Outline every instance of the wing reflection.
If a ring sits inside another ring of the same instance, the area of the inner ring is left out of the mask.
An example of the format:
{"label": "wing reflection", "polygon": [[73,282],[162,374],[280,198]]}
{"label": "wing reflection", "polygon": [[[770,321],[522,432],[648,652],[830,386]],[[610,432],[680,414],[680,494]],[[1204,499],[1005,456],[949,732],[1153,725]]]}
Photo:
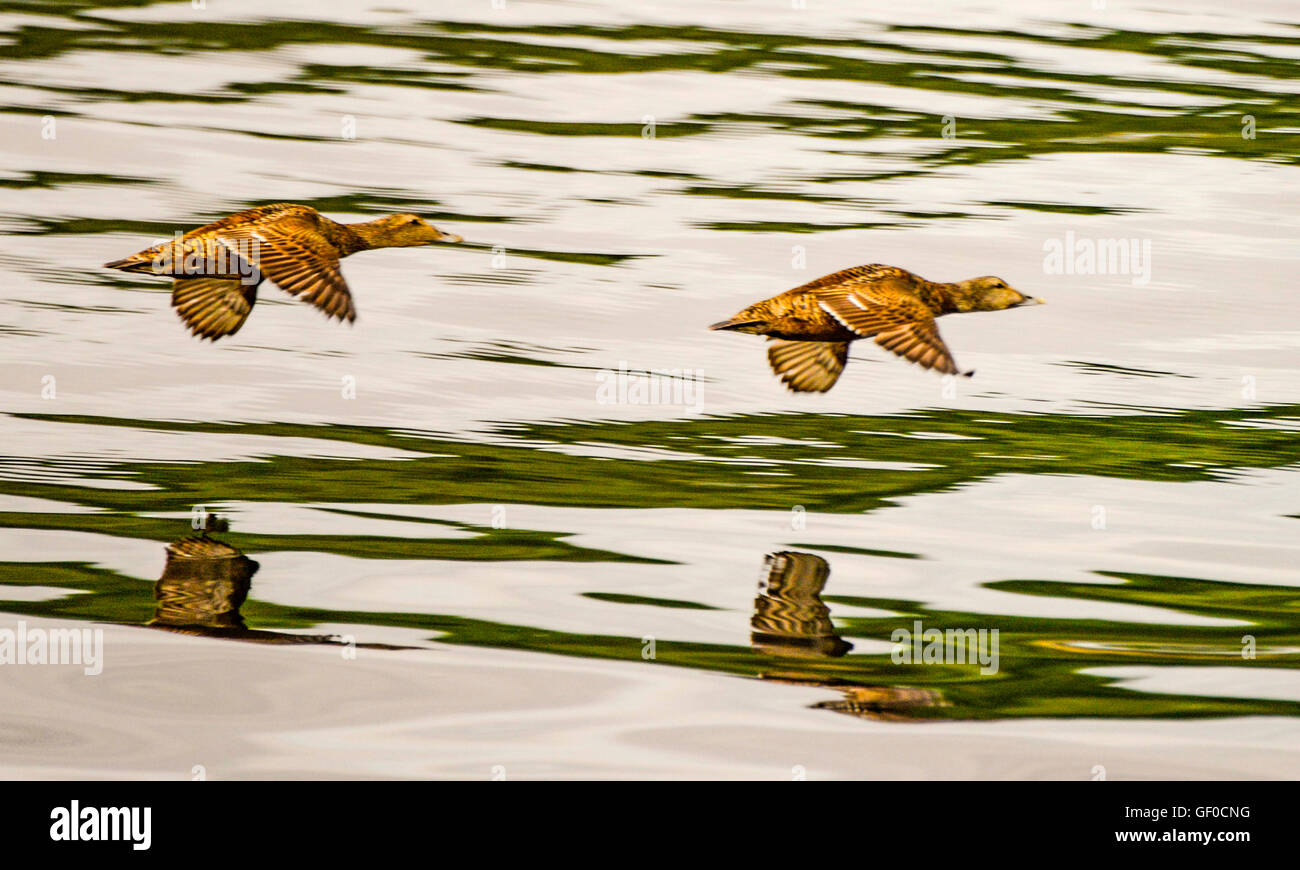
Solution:
{"label": "wing reflection", "polygon": [[384,644],[355,644],[334,635],[313,635],[276,631],[248,629],[240,612],[260,565],[238,549],[209,535],[210,531],[227,531],[228,522],[210,515],[201,533],[174,541],[166,546],[166,563],[154,591],[156,606],[154,616],[145,626],[178,633],[272,644],[321,644],[378,649],[401,649],[410,648]]}
{"label": "wing reflection", "polygon": [[[755,651],[773,657],[805,660],[810,666],[813,660],[827,660],[842,657],[854,647],[838,635],[831,619],[829,607],[822,601],[821,594],[829,578],[830,568],[826,560],[813,554],[789,551],[767,554],[751,621],[751,645]],[[918,721],[915,710],[944,705],[942,695],[934,690],[909,687],[863,685],[817,673],[811,668],[802,671],[791,661],[791,669],[764,671],[762,678],[779,682],[835,689],[843,694],[842,700],[820,702],[813,707],[872,719]]]}
{"label": "wing reflection", "polygon": [[820,595],[829,576],[829,565],[822,557],[796,551],[767,554],[751,621],[751,643],[755,650],[769,655],[789,657],[841,657],[853,647],[839,637],[830,618],[829,608],[822,602]]}

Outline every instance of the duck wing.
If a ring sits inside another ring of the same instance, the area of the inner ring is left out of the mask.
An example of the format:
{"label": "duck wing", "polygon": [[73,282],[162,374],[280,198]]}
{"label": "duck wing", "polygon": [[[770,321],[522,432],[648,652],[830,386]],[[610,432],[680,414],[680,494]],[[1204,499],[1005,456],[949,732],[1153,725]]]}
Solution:
{"label": "duck wing", "polygon": [[[171,239],[117,260],[105,263],[106,267],[132,272],[180,277],[239,277],[239,262],[225,259],[232,246],[222,244],[223,237],[239,238],[242,231],[254,226],[282,219],[319,220],[319,214],[311,207],[288,203],[280,203],[246,209],[190,231],[175,239]],[[222,263],[217,260],[218,252],[222,255]],[[218,247],[226,247],[227,251],[218,251]]]}
{"label": "duck wing", "polygon": [[287,292],[312,304],[332,317],[352,322],[356,315],[350,291],[339,269],[339,250],[321,233],[319,216],[312,210],[290,210],[269,220],[220,227],[215,231],[221,242],[257,266],[262,275]]}
{"label": "duck wing", "polygon": [[878,345],[926,368],[949,374],[958,374],[959,370],[949,350],[939,334],[932,310],[899,282],[885,280],[821,290],[818,295],[821,308],[847,329],[863,337],[872,337]]}
{"label": "duck wing", "polygon": [[238,279],[204,278],[184,278],[173,281],[172,305],[194,335],[214,340],[235,333],[241,328],[256,301],[257,285],[244,283]]}
{"label": "duck wing", "polygon": [[923,322],[912,322],[877,334],[874,339],[878,345],[927,369],[933,369],[946,374],[973,374],[973,372],[960,372],[954,360],[938,332],[933,318]]}
{"label": "duck wing", "polygon": [[767,351],[770,366],[790,390],[798,392],[826,392],[837,382],[847,362],[848,342],[791,341],[780,339],[770,339]]}
{"label": "duck wing", "polygon": [[286,218],[301,218],[312,222],[319,217],[319,213],[313,207],[292,203],[278,203],[268,205],[252,207],[232,214],[187,233],[187,237],[260,223],[267,223]]}

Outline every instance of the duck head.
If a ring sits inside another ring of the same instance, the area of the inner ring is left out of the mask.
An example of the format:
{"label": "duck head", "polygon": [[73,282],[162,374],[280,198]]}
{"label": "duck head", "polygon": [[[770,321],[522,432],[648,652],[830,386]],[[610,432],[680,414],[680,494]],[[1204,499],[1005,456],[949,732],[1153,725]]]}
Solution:
{"label": "duck head", "polygon": [[371,248],[424,246],[440,242],[456,243],[464,241],[460,236],[441,231],[415,214],[395,214],[352,227],[365,239]]}
{"label": "duck head", "polygon": [[962,312],[1003,310],[1024,305],[1043,304],[1045,300],[1026,295],[1011,287],[1003,280],[994,276],[985,276],[957,282],[954,297],[958,310]]}

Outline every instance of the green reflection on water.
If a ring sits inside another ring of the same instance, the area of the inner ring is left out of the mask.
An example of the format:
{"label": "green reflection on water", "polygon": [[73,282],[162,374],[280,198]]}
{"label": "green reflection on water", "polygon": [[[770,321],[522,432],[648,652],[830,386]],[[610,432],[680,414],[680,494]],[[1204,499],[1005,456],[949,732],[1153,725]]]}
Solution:
{"label": "green reflection on water", "polygon": [[[17,415],[32,419],[157,431],[269,436],[266,449],[274,452],[275,438],[304,438],[437,455],[363,460],[280,455],[223,463],[183,462],[98,463],[101,477],[151,487],[134,491],[50,486],[37,478],[0,481],[0,492],[43,497],[75,495],[80,503],[116,511],[188,511],[191,505],[233,500],[348,503],[364,492],[368,501],[418,504],[515,503],[623,508],[789,509],[793,504],[824,513],[870,511],[900,496],[940,491],[1007,473],[1098,476],[1176,482],[1228,479],[1239,469],[1284,467],[1300,464],[1300,405],[1255,409],[1172,411],[1121,416],[1028,415],[937,409],[896,416],[777,414],[618,423],[501,424],[490,440],[449,439],[430,433],[359,427],[275,424],[174,423],[71,416]],[[564,453],[577,446],[663,457],[674,461],[633,461]],[[54,460],[32,460],[37,465],[81,475],[77,462],[65,468]],[[901,467],[845,468],[851,462],[898,463]],[[754,471],[782,471],[782,476],[747,474]]]}
{"label": "green reflection on water", "polygon": [[[332,459],[264,455],[258,461],[98,463],[93,482],[120,480],[150,488],[125,490],[23,479],[0,481],[0,492],[74,502],[92,513],[0,513],[0,524],[19,528],[89,532],[164,543],[184,532],[184,522],[139,515],[190,510],[193,505],[245,501],[327,504],[335,514],[429,525],[430,537],[228,533],[222,539],[247,552],[312,551],[369,559],[657,563],[651,559],[575,545],[563,531],[505,529],[386,513],[374,503],[416,505],[504,503],[626,508],[763,509],[855,513],[872,510],[899,496],[938,491],[1005,473],[1112,476],[1151,481],[1191,481],[1230,478],[1236,469],[1293,467],[1300,458],[1294,430],[1300,406],[1177,412],[1116,417],[1026,416],[939,410],[889,417],[774,415],[619,424],[598,422],[504,427],[486,442],[361,427],[158,423],[97,418],[40,417],[48,421],[169,431],[301,437],[404,449],[410,459]],[[824,656],[783,652],[779,643],[749,644],[748,615],[738,614],[733,645],[658,640],[655,663],[822,687],[843,697],[821,706],[853,715],[911,720],[1022,717],[1165,717],[1300,714],[1300,704],[1287,701],[1166,694],[1129,689],[1086,669],[1117,666],[1297,668],[1300,645],[1300,597],[1295,588],[1208,579],[1097,571],[1097,583],[1033,579],[990,580],[983,587],[1011,594],[1143,608],[1143,622],[1005,615],[941,609],[910,599],[836,595],[835,557],[872,558],[873,571],[922,554],[831,545],[800,557],[823,563],[829,578],[786,610],[816,614],[821,649],[890,640],[892,632],[920,620],[926,628],[999,629],[1000,669],[987,677],[970,665],[899,666],[878,648]],[[643,662],[643,637],[560,631],[441,613],[374,612],[286,606],[257,601],[255,584],[242,615],[252,630],[309,629],[322,623],[380,627],[416,629],[447,643]],[[0,564],[0,586],[62,588],[68,595],[40,602],[0,600],[5,611],[142,625],[154,618],[151,585],[96,566],[57,561]],[[567,455],[563,445],[596,443],[619,447],[672,447],[696,456],[671,462]],[[607,588],[578,594],[612,608],[716,609],[702,602],[621,594]],[[805,463],[820,455],[888,460],[904,466],[852,470]],[[794,468],[791,477],[747,479],[747,468]],[[757,553],[733,575],[747,584],[763,554]],[[1243,635],[1256,637],[1257,659],[1241,658]],[[1183,625],[1186,616],[1227,622],[1221,625]],[[370,507],[346,508],[363,492]],[[880,615],[854,615],[862,607]]]}
{"label": "green reflection on water", "polygon": [[[1073,214],[1112,214],[1124,211],[1082,202],[977,202],[970,211],[914,212],[847,195],[836,196],[828,184],[929,174],[960,166],[1057,154],[1182,152],[1282,163],[1300,162],[1300,109],[1289,90],[1295,62],[1284,55],[1300,44],[1300,38],[1269,35],[1121,31],[1073,25],[1053,34],[929,27],[863,28],[871,36],[760,33],[704,27],[564,25],[521,27],[488,23],[425,21],[396,27],[297,21],[128,21],[96,17],[91,5],[0,3],[0,9],[66,16],[76,27],[16,26],[5,54],[16,60],[42,60],[78,51],[175,54],[267,51],[298,45],[376,46],[412,52],[411,62],[394,66],[303,63],[288,78],[278,73],[266,81],[239,81],[197,92],[154,90],[43,86],[54,94],[100,101],[248,102],[272,94],[334,94],[356,84],[476,91],[475,76],[483,71],[532,76],[670,73],[743,75],[883,85],[898,89],[900,105],[806,98],[750,111],[705,112],[655,119],[655,137],[794,133],[809,140],[843,140],[842,155],[870,157],[870,168],[825,173],[823,169],[793,170],[782,183],[730,184],[659,172],[674,196],[786,199],[841,206],[855,217],[841,221],[705,221],[700,226],[718,231],[791,232],[919,225],[933,218],[990,219],[1025,209]],[[640,138],[645,124],[637,118],[580,121],[474,115],[449,119],[459,124],[541,136]],[[989,108],[964,111],[953,137],[941,135],[949,97],[985,99]],[[1025,47],[1058,49],[1067,62],[1037,66],[1023,55]],[[517,169],[546,172],[587,169],[515,162]],[[508,215],[434,215],[459,220],[510,220]],[[244,134],[312,140],[312,136],[245,129]],[[44,229],[48,232],[95,231],[72,221]],[[61,115],[62,110],[14,106],[3,111]],[[1243,119],[1248,117],[1267,135],[1243,136]],[[407,210],[403,203],[374,204],[374,211]],[[1135,72],[1111,73],[1113,56]],[[1075,65],[1067,52],[1097,55]],[[890,142],[916,139],[897,155]],[[934,109],[913,109],[918,96]],[[934,38],[950,38],[942,48],[928,44]]]}

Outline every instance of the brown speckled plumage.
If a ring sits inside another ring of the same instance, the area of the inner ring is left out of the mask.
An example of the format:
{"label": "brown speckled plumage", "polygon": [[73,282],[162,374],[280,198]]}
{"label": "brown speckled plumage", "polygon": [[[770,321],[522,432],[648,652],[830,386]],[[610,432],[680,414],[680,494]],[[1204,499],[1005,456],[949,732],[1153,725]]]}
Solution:
{"label": "brown speckled plumage", "polygon": [[316,306],[331,317],[352,322],[356,315],[350,291],[340,271],[339,260],[356,252],[378,248],[418,246],[442,241],[459,242],[460,237],[440,231],[413,214],[398,214],[359,224],[339,224],[305,205],[282,203],[247,209],[106,265],[123,271],[172,276],[174,280],[172,304],[194,334],[213,340],[239,331],[255,303],[258,283],[267,278],[287,292]]}
{"label": "brown speckled plumage", "polygon": [[962,374],[938,332],[934,319],[948,313],[1005,309],[1040,300],[1021,294],[996,277],[988,276],[955,283],[929,282],[905,269],[877,264],[849,268],[817,279],[746,308],[727,321],[714,324],[709,328],[765,335],[771,340],[768,348],[769,364],[792,391],[823,392],[835,385],[847,361],[849,342],[872,337],[879,345],[923,367],[948,374]]}

